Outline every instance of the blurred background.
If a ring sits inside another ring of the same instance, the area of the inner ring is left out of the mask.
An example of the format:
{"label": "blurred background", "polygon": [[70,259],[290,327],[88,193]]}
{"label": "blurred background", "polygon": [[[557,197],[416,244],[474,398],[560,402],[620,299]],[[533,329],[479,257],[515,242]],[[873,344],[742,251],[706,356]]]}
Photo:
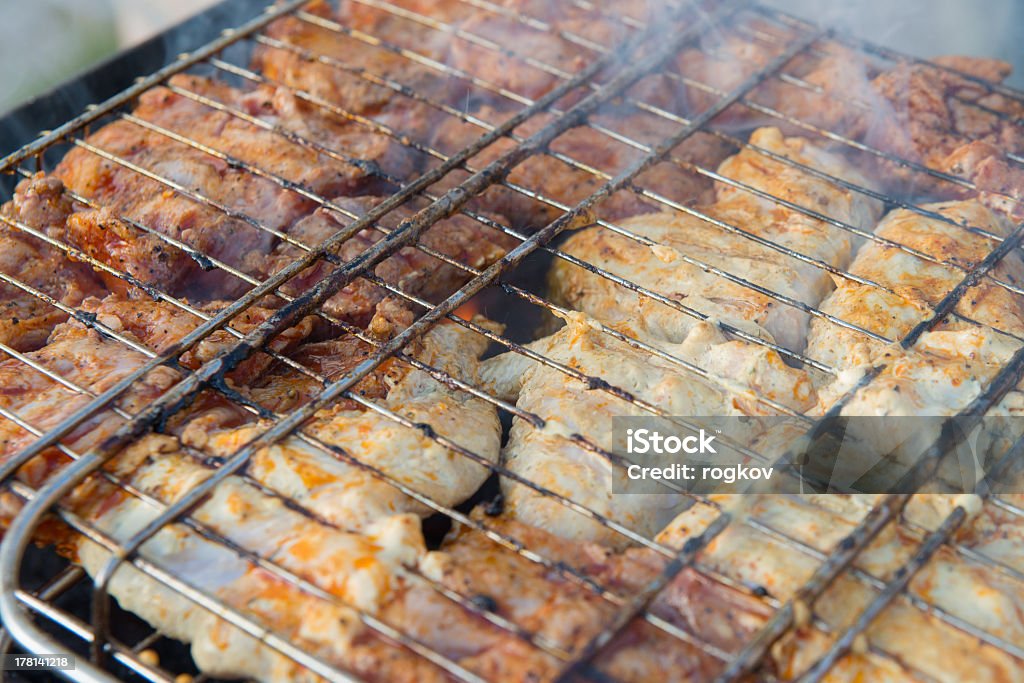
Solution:
{"label": "blurred background", "polygon": [[[90,67],[118,51],[131,46],[216,3],[217,0],[0,0],[0,113],[7,110]],[[1009,83],[1024,89],[1024,0],[764,0],[766,4],[843,28],[853,34],[920,57],[952,53],[999,57],[1014,64],[1016,71]]]}

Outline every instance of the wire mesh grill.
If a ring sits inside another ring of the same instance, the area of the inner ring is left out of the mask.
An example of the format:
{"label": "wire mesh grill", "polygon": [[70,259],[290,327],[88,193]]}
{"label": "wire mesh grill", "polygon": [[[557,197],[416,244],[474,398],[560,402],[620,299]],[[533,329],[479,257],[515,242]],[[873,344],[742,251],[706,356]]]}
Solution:
{"label": "wire mesh grill", "polygon": [[[817,87],[789,70],[796,60],[840,47],[874,59],[900,63],[908,58],[848,39],[794,17],[742,3],[672,7],[663,27],[611,13],[627,29],[620,45],[609,44],[488,0],[461,0],[453,6],[497,16],[546,41],[563,40],[587,56],[570,64],[548,62],[545,53],[516,51],[462,25],[383,0],[356,0],[355,5],[423,35],[457,39],[484,55],[528,67],[552,83],[548,92],[535,96],[455,67],[390,35],[365,33],[296,2],[280,3],[2,160],[3,171],[31,178],[54,149],[74,149],[146,179],[152,186],[294,248],[292,260],[264,278],[136,218],[120,216],[131,228],[189,256],[203,272],[223,274],[243,293],[212,311],[14,217],[0,215],[7,227],[114,280],[124,281],[193,319],[184,335],[154,349],[108,320],[1,272],[2,282],[140,355],[137,365],[98,391],[78,384],[29,353],[1,343],[5,356],[76,397],[56,420],[41,426],[2,406],[0,416],[32,437],[27,446],[3,462],[0,477],[20,511],[2,545],[3,612],[6,631],[27,650],[49,652],[60,644],[37,627],[42,623],[89,651],[74,674],[83,680],[105,680],[104,672],[133,673],[149,680],[172,680],[183,671],[160,666],[149,653],[165,639],[152,630],[131,643],[116,632],[108,590],[114,573],[126,564],[325,680],[354,680],[360,677],[263,623],[253,610],[238,607],[139,552],[157,534],[177,524],[263,573],[301,604],[322,604],[350,610],[375,639],[458,680],[488,680],[484,674],[383,616],[343,598],[274,557],[249,549],[197,512],[204,501],[236,479],[317,526],[338,527],[246,470],[256,452],[290,438],[352,467],[564,582],[605,608],[603,622],[573,648],[502,613],[488,596],[468,594],[414,569],[414,580],[518,644],[555,662],[558,680],[617,680],[604,666],[626,630],[639,622],[662,643],[694,652],[714,680],[771,679],[769,652],[810,629],[826,638],[799,676],[820,681],[850,655],[867,656],[923,681],[938,677],[896,649],[863,636],[880,613],[896,604],[916,611],[1004,657],[1018,673],[1024,660],[1023,643],[969,621],[908,587],[941,549],[1016,583],[1024,579],[1019,568],[958,542],[956,535],[970,517],[959,504],[933,529],[905,517],[910,494],[892,494],[861,502],[863,514],[832,547],[822,547],[754,516],[735,517],[712,498],[687,493],[693,504],[712,511],[708,526],[677,549],[534,482],[360,389],[389,362],[412,368],[539,430],[554,416],[535,414],[415,354],[413,346],[443,321],[565,375],[645,414],[670,416],[656,401],[540,352],[464,313],[483,293],[532,311],[570,313],[515,275],[533,257],[568,262],[686,317],[707,321],[709,314],[551,246],[558,234],[593,224],[648,248],[661,245],[599,212],[617,193],[692,218],[850,282],[887,292],[886,286],[765,238],[642,182],[643,173],[660,163],[806,216],[836,230],[962,273],[962,281],[935,304],[929,316],[900,339],[891,339],[686,253],[680,260],[791,309],[877,341],[912,348],[921,335],[948,318],[973,324],[956,309],[963,297],[982,280],[1019,297],[1021,286],[992,272],[1021,242],[1024,224],[1005,238],[753,144],[715,123],[740,110],[936,182],[981,192],[972,180],[935,169],[785,113],[785,103],[760,103],[761,86],[774,80],[810,93]],[[342,400],[419,434],[452,454],[535,491],[662,559],[658,573],[631,591],[607,585],[493,522],[425,495],[393,471],[376,467],[308,428],[311,418]],[[999,243],[983,260],[969,265],[943,260],[681,157],[678,149],[698,134],[798,170],[848,192],[970,231]],[[134,162],[87,137],[95,125],[111,121],[135,127],[171,146],[217,160],[230,169],[349,221],[320,244],[307,244],[242,206],[233,206],[171,173]],[[389,188],[383,200],[363,213],[273,168],[273,159],[247,159],[185,130],[175,130],[124,109],[157,85],[232,122],[357,169]],[[211,394],[241,409],[266,427],[222,454],[182,449],[205,476],[187,485],[169,502],[103,467],[119,453]],[[394,122],[344,108],[325,94],[296,87],[228,53],[239,45],[294,55],[300,64],[330,69],[471,128],[475,141],[452,154],[414,138]],[[297,102],[426,159],[426,170],[409,180],[303,131],[299,132],[169,78],[199,70],[246,85],[284,88]],[[742,646],[730,651],[691,625],[668,618],[653,605],[671,583],[692,575],[756,600],[768,610]],[[435,92],[403,83],[387,70],[349,64],[333,55],[289,42],[271,29],[283,19],[417,67],[438,80],[504,102],[512,112],[496,124]],[[807,578],[785,599],[714,564],[706,551],[724,532],[738,528],[801,559]],[[665,65],[712,29],[724,26],[770,53],[727,90]],[[31,589],[20,580],[27,547],[48,523],[49,512],[110,555],[91,576],[69,565]],[[309,315],[365,345],[362,359],[334,376],[296,360],[277,341]],[[152,511],[123,542],[75,514],[62,500],[89,478],[104,481]],[[254,356],[268,358],[318,386],[310,400],[290,410],[273,410],[238,391],[229,375]],[[327,310],[332,295],[357,283],[374,286],[418,311],[414,322],[385,337]],[[458,272],[461,284],[435,302],[375,274],[376,266],[409,247]],[[432,226],[457,215],[513,246],[493,263],[466,263],[423,242]],[[591,193],[569,199],[511,180],[514,168],[543,155],[594,180]],[[581,127],[603,142],[635,151],[620,168],[601,169],[558,149],[559,137]],[[547,210],[552,220],[534,233],[473,203],[498,189]],[[598,322],[599,332],[691,376],[728,387],[728,379],[639,338]],[[877,573],[861,562],[872,541],[897,527],[910,541],[912,552],[893,573]],[[752,397],[763,409],[795,418],[809,430],[820,430],[882,372],[880,367],[857,383],[822,416],[806,415],[765,394]],[[1017,352],[959,418],[982,416],[1018,383],[1024,368],[1024,352]],[[636,139],[600,117],[611,103],[627,105],[666,126],[656,140]],[[683,116],[639,86],[650,75],[709,98],[699,113]],[[728,335],[773,351],[823,377],[839,375],[833,364],[722,322]],[[858,585],[867,599],[839,628],[820,615],[838,586]],[[178,373],[157,397],[133,410],[119,400],[166,367]],[[33,487],[17,474],[56,450],[70,462],[59,476]],[[114,427],[84,453],[67,445],[107,410],[119,417]],[[346,259],[338,251],[364,229],[380,232],[380,239]],[[612,461],[618,458],[585,433],[558,437]],[[1024,514],[1012,499],[986,492],[985,505],[1013,518]],[[89,601],[88,620],[61,606],[60,597],[78,590]],[[228,338],[215,356],[195,364],[187,356],[218,335]],[[317,263],[329,266],[312,285],[296,291],[288,283]],[[961,73],[986,92],[1020,103],[1024,95]],[[282,303],[252,324],[245,320],[269,296]],[[81,206],[102,210],[102,201],[68,191]],[[1000,118],[1014,117],[987,104],[965,101]],[[1022,446],[1015,443],[1000,462],[1009,469]],[[607,12],[580,0],[581,11]]]}

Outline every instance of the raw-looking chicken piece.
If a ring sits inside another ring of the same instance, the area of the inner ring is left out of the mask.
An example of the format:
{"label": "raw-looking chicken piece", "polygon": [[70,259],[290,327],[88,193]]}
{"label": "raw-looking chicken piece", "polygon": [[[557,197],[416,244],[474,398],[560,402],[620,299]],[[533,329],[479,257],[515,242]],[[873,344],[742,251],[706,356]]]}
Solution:
{"label": "raw-looking chicken piece", "polygon": [[[17,224],[29,227],[51,237],[59,238],[64,233],[64,224],[74,208],[59,179],[45,177],[41,173],[18,184],[13,198],[0,208],[0,215],[14,223],[0,220],[0,272],[22,284],[37,290],[63,304],[76,308],[87,296],[103,296],[102,284],[89,267],[71,260],[64,252],[21,230]],[[0,342],[18,351],[31,351],[43,345],[54,327],[69,317],[63,310],[11,283],[0,281]]]}
{"label": "raw-looking chicken piece", "polygon": [[[1011,284],[1024,281],[1024,263],[1017,254],[1010,253],[987,276],[965,292],[955,311],[965,319],[949,318],[923,334],[910,350],[873,340],[862,332],[818,319],[812,322],[808,346],[809,355],[842,370],[838,380],[821,392],[823,410],[854,384],[870,366],[885,363],[888,367],[855,397],[843,411],[850,415],[948,415],[967,406],[1020,345],[1011,335],[1024,335],[1024,306],[1019,297],[993,281],[993,277]],[[952,265],[932,263],[899,248],[875,242],[865,243],[849,270],[891,291],[844,280],[821,304],[822,311],[895,342],[932,315],[932,308],[964,278],[965,271],[981,261],[999,243],[972,230],[901,209],[892,212],[879,223],[875,234]],[[925,207],[959,223],[979,228],[997,236],[1007,236],[1012,228],[1006,220],[974,200],[936,204]],[[1020,401],[1013,392],[1002,403],[1009,410]]]}
{"label": "raw-looking chicken piece", "polygon": [[[76,213],[68,221],[67,239],[94,257],[170,293],[208,300],[237,295],[247,284],[220,269],[204,267],[189,254],[120,219],[128,218],[251,275],[258,274],[261,261],[291,224],[313,211],[317,204],[296,191],[228,162],[236,159],[283,178],[298,186],[326,198],[371,190],[381,179],[360,166],[336,159],[224,111],[219,111],[162,86],[143,93],[133,115],[230,156],[227,160],[126,119],[109,124],[87,138],[89,144],[132,165],[136,170],[80,146],[73,149],[53,171],[66,185],[104,208]],[[174,78],[171,84],[226,103],[287,129],[307,130],[318,127],[330,139],[329,120],[312,121],[312,112],[276,109],[283,99],[268,93],[244,93],[217,82],[190,76]],[[374,162],[390,155],[390,142],[365,131],[358,151]],[[145,174],[161,177],[198,196],[192,198]],[[113,276],[107,278],[112,291],[123,291],[129,286]],[[358,139],[348,130],[347,139]]]}
{"label": "raw-looking chicken piece", "polygon": [[[998,245],[998,241],[969,228],[981,230],[998,237],[1006,237],[1013,228],[1007,220],[976,201],[968,200],[924,205],[923,209],[941,215],[956,225],[905,209],[893,210],[880,222],[874,232],[879,237],[900,246],[873,241],[865,243],[850,266],[851,273],[865,278],[889,290],[843,280],[822,304],[823,310],[869,331],[895,341],[932,315],[932,308],[964,278],[966,271],[978,264]],[[955,312],[973,322],[1012,334],[1024,333],[1024,311],[1016,295],[994,282],[994,278],[1012,285],[1024,281],[1024,263],[1018,255],[1011,253],[1002,260],[960,300]],[[809,344],[820,360],[842,367],[857,367],[870,362],[886,346],[857,331],[816,320],[812,323]],[[971,329],[977,327],[964,322],[948,321],[939,324],[935,330]],[[916,250],[940,263],[933,263],[900,247]]]}
{"label": "raw-looking chicken piece", "polygon": [[[212,598],[235,614],[273,632],[330,667],[353,673],[364,681],[447,681],[440,669],[368,627],[358,612],[374,614],[401,631],[411,624],[435,623],[430,615],[446,620],[445,633],[460,636],[446,643],[437,637],[428,645],[457,660],[470,642],[481,648],[501,646],[508,638],[490,627],[461,615],[461,609],[415,579],[412,571],[427,550],[415,515],[394,515],[377,521],[359,534],[324,524],[238,476],[228,476],[190,516],[206,529],[265,562],[261,567],[249,557],[181,523],[168,525],[140,547],[139,556]],[[113,574],[108,591],[124,609],[132,611],[167,636],[191,644],[191,654],[198,668],[208,675],[264,681],[321,681],[325,678],[186,598],[182,592],[125,563]],[[106,472],[163,504],[175,502],[214,473],[172,437],[148,435],[106,464]],[[101,477],[93,476],[77,488],[63,503],[82,520],[116,542],[125,542],[158,514],[160,509]],[[83,537],[66,531],[55,539],[64,553],[95,576],[112,556],[107,549]]]}
{"label": "raw-looking chicken piece", "polygon": [[[418,239],[419,244],[447,256],[470,269],[482,270],[501,257],[518,242],[512,237],[463,215],[455,215],[431,225]],[[398,250],[373,270],[376,276],[405,293],[432,301],[439,301],[452,293],[470,278],[470,272],[440,260],[413,246]],[[333,235],[343,231],[355,220],[369,212],[383,197],[338,198],[334,203],[356,219],[337,210],[319,210],[293,227],[289,236],[308,247],[318,247]],[[323,310],[333,316],[361,326],[367,324],[379,303],[387,296],[387,290],[361,278],[340,290],[323,305]],[[333,252],[344,262],[351,260],[386,236],[380,229],[367,228],[347,239]],[[281,287],[286,294],[297,296],[334,270],[333,266],[322,260],[292,278]],[[303,248],[282,241],[268,257],[262,269],[271,275],[303,255]],[[426,205],[425,201],[412,200],[386,214],[376,225],[390,232]]]}
{"label": "raw-looking chicken piece", "polygon": [[[558,136],[548,147],[549,153],[533,155],[515,166],[506,179],[520,189],[495,185],[469,203],[473,209],[507,215],[517,228],[541,228],[600,188],[607,180],[644,156],[644,151],[614,138],[617,132],[646,145],[655,145],[676,132],[678,127],[649,114],[624,108],[619,111],[611,110],[594,117],[594,122],[613,132],[602,132],[588,125],[572,128]],[[682,163],[663,161],[638,175],[633,184],[671,202],[687,205],[709,202],[713,196],[711,180],[685,167],[688,162],[712,169],[731,152],[727,144],[709,134],[699,133],[673,150],[673,156]],[[595,206],[596,216],[609,220],[658,211],[664,204],[633,189],[622,189]],[[433,145],[444,154],[454,154],[480,137],[486,130],[451,116],[435,132]],[[514,146],[512,139],[502,139],[489,146],[471,159],[472,168],[479,169],[494,161]],[[502,123],[511,113],[488,106],[473,111],[473,116],[494,125]],[[551,119],[539,116],[516,129],[517,136],[528,137]],[[446,187],[466,179],[466,172],[452,172],[439,185]],[[555,153],[568,159],[556,158]]]}
{"label": "raw-looking chicken piece", "polygon": [[[445,446],[417,428],[404,426],[393,418],[350,400],[338,400],[319,410],[303,429],[312,437],[393,478],[442,505],[455,505],[470,497],[489,475],[487,467]],[[361,529],[383,517],[403,511],[427,516],[432,510],[364,469],[323,448],[294,436],[255,452],[248,470],[270,486],[316,510],[324,518],[347,529]],[[394,357],[354,387],[352,392],[414,423],[430,424],[434,435],[449,439],[486,460],[497,462],[501,429],[495,409],[487,403],[448,385]],[[487,347],[487,339],[449,321],[436,327],[408,347],[406,353],[428,365],[474,386],[480,382],[475,361]],[[305,404],[323,388],[318,382],[290,367],[277,367],[245,390],[255,401],[275,411],[286,412]],[[330,381],[341,378],[373,352],[371,344],[346,337],[298,347],[293,357]],[[265,429],[261,423],[230,430],[209,429],[198,420],[187,428],[183,437],[187,444],[227,457]],[[412,322],[407,311],[395,312],[385,301],[369,328],[382,340]]]}
{"label": "raw-looking chicken piece", "polygon": [[[574,233],[562,247],[569,254],[719,320],[772,339],[790,350],[799,351],[804,347],[808,315],[796,307],[752,289],[750,284],[814,307],[833,286],[826,270],[690,215],[663,213],[623,220],[620,226],[656,244],[651,247],[600,226]],[[716,187],[717,201],[704,209],[709,215],[753,235],[827,264],[842,268],[850,259],[856,235],[735,186],[719,183]],[[878,203],[746,148],[720,164],[719,174],[862,230],[870,228],[878,218]],[[636,315],[642,301],[649,326],[660,329],[668,339],[679,341],[679,327],[687,329],[684,313],[632,291],[602,276],[560,259],[555,262],[548,281],[554,300],[607,321],[628,320]],[[763,128],[751,135],[751,142],[770,151],[861,184],[868,182],[839,158],[824,152],[802,138],[784,138],[777,128]],[[751,284],[736,282],[687,261],[684,256],[706,263]]]}
{"label": "raw-looking chicken piece", "polygon": [[[510,352],[484,362],[481,370],[485,383],[497,396],[516,401],[516,406],[547,421],[541,428],[516,417],[503,455],[506,468],[533,483],[570,499],[647,537],[657,533],[685,501],[680,494],[670,491],[616,495],[612,488],[627,486],[625,467],[567,438],[574,434],[587,435],[609,453],[612,448],[612,418],[618,416],[649,416],[647,411],[555,369]],[[801,412],[814,406],[816,398],[808,373],[785,365],[774,350],[744,342],[728,340],[715,325],[695,322],[680,343],[662,342],[657,347],[675,357],[706,370],[713,379],[704,379],[652,354],[636,349],[598,329],[597,323],[582,314],[572,314],[557,333],[529,345],[533,351],[655,403],[667,416],[732,416],[774,414],[775,410],[754,397],[773,400]],[[508,513],[514,518],[566,538],[601,542],[617,548],[626,542],[626,537],[572,510],[542,492],[506,478],[502,482]],[[623,323],[615,330],[638,339],[650,338],[650,331]]]}
{"label": "raw-looking chicken piece", "polygon": [[[713,496],[711,501],[734,514],[735,520],[700,553],[701,565],[743,585],[757,587],[757,592],[784,602],[812,575],[820,560],[791,546],[795,543],[828,556],[879,499],[874,496],[830,495],[775,495]],[[1022,663],[1010,654],[984,643],[939,617],[897,597],[868,628],[866,636],[871,649],[846,655],[823,679],[832,683],[868,680],[901,681],[1022,681]],[[1010,642],[1019,642],[1024,632],[1024,588],[1019,579],[944,545],[910,583],[909,593],[941,608],[953,617]],[[917,495],[910,501],[904,516],[918,526],[889,524],[855,561],[856,568],[889,582],[919,547],[925,532],[935,528],[956,505],[963,505],[975,516],[983,507],[975,496]],[[769,670],[785,680],[794,680],[822,655],[833,637],[805,619],[770,650]],[[877,594],[877,590],[862,578],[844,572],[810,608],[834,634],[849,625]],[[703,531],[720,512],[717,506],[699,503],[680,515],[657,538],[666,545],[676,548]],[[983,524],[967,521],[963,538],[983,549],[982,538],[993,540]],[[758,525],[779,531],[788,541],[766,534]]]}

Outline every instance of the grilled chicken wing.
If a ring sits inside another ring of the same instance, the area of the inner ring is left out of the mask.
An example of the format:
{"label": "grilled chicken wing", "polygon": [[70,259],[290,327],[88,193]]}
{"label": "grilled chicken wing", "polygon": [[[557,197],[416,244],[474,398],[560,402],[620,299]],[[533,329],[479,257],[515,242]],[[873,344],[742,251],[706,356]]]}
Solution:
{"label": "grilled chicken wing", "polygon": [[[15,225],[0,220],[0,272],[20,284],[34,289],[64,305],[76,307],[87,297],[103,295],[102,285],[89,268],[68,258],[64,252],[22,231],[16,224],[21,224],[51,237],[60,237],[64,230],[65,221],[72,211],[72,203],[59,180],[39,174],[18,184],[13,199],[0,208],[0,214]],[[7,281],[0,281],[0,342],[18,351],[31,351],[43,345],[54,326],[67,319],[67,314],[58,307]]]}
{"label": "grilled chicken wing", "polygon": [[[801,310],[753,289],[751,284],[814,307],[832,286],[825,270],[758,243],[761,238],[832,266],[844,266],[850,257],[855,235],[740,188],[721,183],[716,187],[717,201],[706,209],[707,213],[754,236],[753,240],[683,213],[642,216],[622,221],[622,227],[655,243],[652,247],[598,226],[577,232],[564,243],[565,252],[719,320],[771,338],[795,352],[803,348],[808,316]],[[841,190],[798,169],[746,149],[722,162],[719,174],[857,228],[869,228],[877,218],[878,204],[860,195]],[[558,259],[548,280],[554,300],[605,320],[627,320],[636,315],[643,297],[607,278]],[[751,143],[796,161],[862,183],[868,183],[841,160],[798,138],[784,138],[776,128],[755,130]],[[648,299],[644,313],[652,327],[660,328],[669,339],[679,340],[678,325],[685,325],[681,312]],[[684,259],[691,258],[742,279],[739,283]]]}

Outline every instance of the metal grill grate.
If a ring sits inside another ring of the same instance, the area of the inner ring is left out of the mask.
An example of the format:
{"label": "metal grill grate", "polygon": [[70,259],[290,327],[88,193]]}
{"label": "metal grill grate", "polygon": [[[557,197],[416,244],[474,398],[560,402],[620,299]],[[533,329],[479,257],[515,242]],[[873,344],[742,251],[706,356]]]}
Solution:
{"label": "metal grill grate", "polygon": [[[79,662],[80,680],[106,680],[111,661],[151,681],[173,680],[176,672],[159,667],[141,653],[160,639],[156,632],[129,644],[112,635],[108,581],[125,562],[329,681],[354,677],[319,658],[137,552],[144,543],[169,524],[180,523],[307,595],[337,605],[339,598],[273,561],[233,543],[191,514],[227,476],[249,477],[243,469],[256,450],[290,436],[367,472],[439,514],[483,533],[487,538],[615,606],[615,616],[582,647],[572,652],[426,575],[416,577],[453,603],[563,663],[560,679],[612,679],[594,664],[613,639],[636,618],[720,662],[719,681],[739,680],[762,665],[771,646],[806,622],[802,615],[842,576],[874,589],[876,596],[800,680],[821,681],[887,605],[898,598],[1024,663],[1024,646],[1002,639],[906,590],[913,577],[944,544],[974,562],[1019,578],[1018,570],[957,543],[952,537],[968,516],[957,506],[939,528],[930,532],[900,517],[911,495],[883,495],[838,546],[825,553],[755,518],[734,519],[707,497],[686,495],[719,511],[716,520],[681,550],[667,547],[553,491],[548,490],[356,391],[357,383],[392,358],[540,429],[547,416],[533,414],[414,357],[407,347],[444,319],[652,415],[667,416],[657,403],[539,353],[457,313],[480,292],[495,290],[522,306],[559,313],[565,309],[508,278],[534,252],[576,264],[643,297],[702,321],[708,315],[549,245],[566,229],[594,223],[642,245],[657,246],[654,241],[593,213],[610,195],[623,190],[848,280],[887,292],[885,286],[785,247],[638,184],[637,176],[661,160],[845,231],[962,272],[964,280],[935,306],[932,317],[894,341],[683,253],[683,261],[804,313],[881,341],[913,346],[921,334],[950,316],[967,290],[983,278],[1018,296],[1022,287],[989,273],[1002,257],[1021,246],[1024,224],[1004,239],[977,228],[960,225],[1001,243],[985,260],[970,268],[939,259],[674,156],[673,149],[699,132],[800,170],[848,191],[951,224],[946,216],[784,157],[710,124],[724,111],[739,108],[939,181],[976,191],[974,184],[793,117],[757,100],[757,87],[772,78],[811,91],[816,87],[786,70],[795,58],[841,45],[892,63],[909,59],[768,9],[728,2],[702,14],[687,6],[674,7],[667,29],[620,17],[632,35],[622,47],[605,45],[486,0],[460,0],[474,10],[490,12],[578,46],[591,58],[577,71],[509,50],[483,36],[381,0],[356,0],[360,4],[426,30],[447,34],[532,67],[558,80],[557,88],[535,100],[421,54],[304,10],[304,0],[268,6],[266,13],[169,65],[0,161],[0,170],[29,177],[50,149],[67,143],[139,174],[180,195],[297,246],[303,256],[263,281],[136,220],[128,224],[247,284],[247,292],[213,315],[30,226],[0,215],[6,225],[115,278],[123,279],[198,319],[195,329],[162,353],[2,272],[1,280],[147,357],[147,362],[99,396],[2,343],[0,352],[89,400],[46,432],[3,407],[0,416],[38,438],[32,445],[0,466],[0,481],[25,503],[0,550],[3,625],[18,644],[36,653],[67,649],[36,625],[41,621],[91,650],[91,663]],[[308,62],[338,69],[480,129],[480,139],[452,156],[413,140],[398,130],[293,87],[294,97],[326,113],[352,122],[429,157],[437,165],[410,182],[386,177],[400,188],[362,217],[281,175],[123,110],[145,91],[162,83],[176,94],[338,161],[353,162],[351,155],[186,88],[165,83],[173,75],[199,67],[255,85],[287,86],[230,58],[225,51],[245,43],[294,53]],[[668,559],[662,573],[642,590],[625,596],[459,509],[441,504],[302,428],[316,411],[342,398],[422,434],[456,454],[543,494]],[[818,565],[810,579],[786,602],[762,594],[773,615],[739,653],[730,653],[648,610],[654,598],[685,568],[748,594],[755,589],[702,561],[702,550],[732,525],[743,525]],[[112,119],[125,121],[214,158],[345,216],[353,222],[321,245],[313,248],[195,189],[87,142],[89,126]],[[199,392],[211,389],[269,422],[269,428],[218,463],[197,452],[195,458],[213,467],[212,474],[169,506],[100,468],[122,449],[184,408]],[[401,57],[447,79],[465,82],[519,107],[502,125],[494,125],[379,74],[274,38],[264,29],[285,16]],[[773,58],[728,92],[671,70],[664,62],[712,28],[725,25],[773,49]],[[341,377],[330,379],[267,346],[274,336],[311,313],[370,345],[372,353]],[[112,555],[96,578],[69,566],[32,591],[19,582],[27,547],[50,511]],[[276,414],[242,398],[223,380],[228,372],[258,350],[323,385],[318,398],[287,414]],[[61,499],[89,476],[102,476],[154,508],[156,517],[122,544],[60,506]],[[323,310],[323,303],[341,289],[363,279],[422,310],[420,318],[385,342]],[[374,276],[373,267],[410,245],[464,272],[468,282],[439,304],[432,304]],[[182,370],[183,379],[134,416],[115,406],[125,424],[98,448],[79,454],[61,442],[157,367],[166,365]],[[417,243],[432,224],[458,213],[518,243],[504,258],[482,269]],[[509,170],[540,153],[598,179],[601,188],[574,206],[508,180]],[[471,208],[471,199],[499,186],[559,211],[560,217],[530,236]],[[580,125],[639,152],[636,162],[611,174],[547,147],[557,136]],[[901,524],[918,539],[917,553],[887,582],[855,564],[860,554],[887,526]],[[713,104],[691,119],[624,92],[650,73],[713,97]],[[641,142],[590,118],[617,98],[671,126],[673,132],[655,145]],[[365,627],[463,681],[483,678],[374,614],[356,610]],[[73,461],[59,478],[36,491],[15,477],[20,467],[54,447]],[[1024,352],[1018,352],[960,418],[985,414],[1024,375]],[[725,382],[706,369],[602,324],[601,332],[707,381]],[[180,364],[181,356],[220,329],[235,338],[230,350],[190,371]],[[798,418],[811,430],[824,430],[851,397],[877,377],[877,372],[867,375],[820,420],[805,416],[766,396],[755,397],[768,409]],[[838,374],[828,363],[725,324],[734,337],[767,347],[825,376]],[[232,327],[232,321],[269,294],[286,303],[249,333]],[[299,297],[281,290],[291,278],[320,260],[336,268]],[[367,227],[385,236],[354,259],[342,261],[334,250]],[[90,624],[56,604],[59,596],[85,584],[91,603]],[[416,197],[429,204],[391,230],[377,222]],[[474,166],[473,157],[503,139],[515,144],[491,163]],[[612,460],[617,459],[584,433],[560,437]],[[974,78],[979,86],[1019,102],[1024,94]],[[989,493],[988,503],[1015,515],[1024,515],[1013,503]],[[871,653],[909,671],[897,654],[869,645]],[[546,116],[550,119],[530,136],[516,131]],[[1017,444],[1003,456],[1007,468],[1024,446]],[[829,624],[811,613],[810,624],[828,634]],[[279,496],[254,479],[245,480],[271,496]],[[461,171],[467,176],[453,186],[442,185]],[[72,194],[83,205],[97,207],[93,199]],[[778,34],[750,21],[767,22]],[[951,445],[940,440],[936,454]]]}

